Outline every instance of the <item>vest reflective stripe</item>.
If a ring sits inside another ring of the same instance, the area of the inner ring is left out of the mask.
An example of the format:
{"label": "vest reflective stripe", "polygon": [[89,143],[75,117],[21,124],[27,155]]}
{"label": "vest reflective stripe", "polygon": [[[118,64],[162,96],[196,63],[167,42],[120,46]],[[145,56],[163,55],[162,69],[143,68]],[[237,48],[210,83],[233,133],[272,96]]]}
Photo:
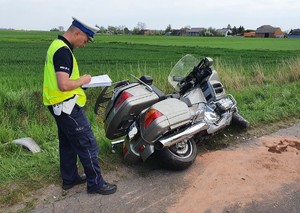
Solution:
{"label": "vest reflective stripe", "polygon": [[[61,40],[57,39],[52,42],[52,43],[48,49],[44,68],[44,72],[43,95],[43,101],[44,105],[48,106],[49,105],[53,105],[61,102],[72,97],[76,94],[80,95],[79,96],[77,103],[81,107],[85,105],[86,101],[86,96],[82,88],[80,87],[70,91],[61,91],[58,87],[55,70],[54,69],[53,61],[53,57],[55,53],[59,48],[64,47],[69,47]],[[75,80],[79,78],[80,76],[78,67],[77,62],[71,50],[70,50],[72,54],[73,60],[73,68],[72,73],[70,77],[71,80]]]}

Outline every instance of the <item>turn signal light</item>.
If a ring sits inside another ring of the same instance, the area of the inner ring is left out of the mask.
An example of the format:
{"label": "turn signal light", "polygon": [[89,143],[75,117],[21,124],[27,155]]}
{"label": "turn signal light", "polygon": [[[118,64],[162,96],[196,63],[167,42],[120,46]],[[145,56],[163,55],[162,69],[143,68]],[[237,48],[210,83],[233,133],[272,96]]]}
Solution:
{"label": "turn signal light", "polygon": [[142,152],[145,150],[145,145],[143,145],[139,147],[139,151]]}
{"label": "turn signal light", "polygon": [[157,110],[153,109],[152,109],[148,111],[147,112],[145,116],[145,128],[147,128],[152,122],[158,118],[163,115],[162,113]]}
{"label": "turn signal light", "polygon": [[118,109],[126,100],[127,99],[133,96],[133,95],[127,92],[122,92],[121,94],[116,101],[115,106],[116,109]]}
{"label": "turn signal light", "polygon": [[123,153],[124,156],[128,151],[127,147],[126,146],[125,142],[124,141],[122,149]]}

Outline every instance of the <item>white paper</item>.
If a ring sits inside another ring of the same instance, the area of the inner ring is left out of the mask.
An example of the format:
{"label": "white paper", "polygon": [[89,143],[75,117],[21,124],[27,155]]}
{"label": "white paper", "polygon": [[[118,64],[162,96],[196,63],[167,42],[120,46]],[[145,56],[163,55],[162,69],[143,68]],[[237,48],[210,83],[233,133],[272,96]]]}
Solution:
{"label": "white paper", "polygon": [[105,75],[93,76],[91,79],[90,83],[83,85],[82,84],[82,88],[97,87],[111,86],[112,82],[112,81],[108,75],[106,73]]}
{"label": "white paper", "polygon": [[62,105],[63,105],[62,107],[62,111],[67,114],[70,115],[76,103],[79,96],[77,95],[75,95],[75,97],[67,101],[64,101]]}
{"label": "white paper", "polygon": [[60,116],[62,111],[62,103],[57,103],[59,104],[52,105],[53,111],[56,116]]}

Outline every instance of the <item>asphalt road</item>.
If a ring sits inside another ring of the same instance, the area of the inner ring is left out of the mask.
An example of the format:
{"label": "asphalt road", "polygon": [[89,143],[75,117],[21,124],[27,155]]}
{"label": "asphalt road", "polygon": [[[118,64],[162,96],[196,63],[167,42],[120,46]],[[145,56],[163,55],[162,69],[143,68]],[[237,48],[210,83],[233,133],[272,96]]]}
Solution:
{"label": "asphalt road", "polygon": [[[104,174],[104,176],[118,185],[118,190],[115,194],[106,196],[100,195],[88,195],[84,185],[74,187],[67,192],[63,191],[60,186],[52,185],[33,195],[37,201],[36,208],[31,211],[40,213],[102,212],[150,213],[177,212],[203,212],[207,213],[222,212],[238,213],[242,212],[284,213],[300,213],[300,171],[300,156],[297,149],[289,148],[289,151],[281,154],[269,152],[264,143],[265,138],[283,138],[287,137],[300,142],[300,123],[262,138],[255,138],[245,141],[239,145],[215,152],[199,153],[196,161],[188,170],[178,172],[160,169],[154,162],[132,166],[121,165],[114,171]],[[217,167],[214,161],[226,164],[225,160],[237,164],[236,171],[229,168]],[[237,156],[245,156],[245,161],[230,160],[230,156],[242,152],[249,153]],[[252,165],[251,162],[256,162],[255,173],[248,169],[247,165]],[[286,158],[292,161],[291,169],[287,170]],[[250,153],[263,152],[251,157]],[[223,161],[217,157],[226,156]],[[268,158],[272,164],[266,164]],[[262,176],[263,171],[268,175]],[[265,158],[258,160],[260,156]],[[225,173],[228,169],[231,173]],[[212,164],[216,169],[211,168]],[[240,185],[235,185],[240,181]],[[239,180],[235,179],[238,175]]]}

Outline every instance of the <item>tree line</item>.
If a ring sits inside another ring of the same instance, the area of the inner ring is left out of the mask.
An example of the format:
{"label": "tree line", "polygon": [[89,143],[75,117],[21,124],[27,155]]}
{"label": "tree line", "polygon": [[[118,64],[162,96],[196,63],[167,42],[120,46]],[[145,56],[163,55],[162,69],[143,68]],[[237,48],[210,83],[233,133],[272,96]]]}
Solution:
{"label": "tree line", "polygon": [[[142,22],[138,22],[136,26],[132,29],[131,30],[127,27],[123,25],[117,26],[108,26],[107,28],[103,26],[95,25],[95,27],[99,28],[99,29],[98,33],[102,34],[121,35],[123,34],[126,35],[130,34],[135,35],[165,35],[165,34],[173,32],[174,30],[178,30],[185,31],[191,29],[191,27],[190,26],[186,26],[180,29],[173,29],[170,23],[165,30],[158,30],[148,29],[146,28],[146,24]],[[225,28],[231,31],[228,35],[241,35],[245,32],[250,31],[254,31],[252,30],[245,30],[243,26],[235,27],[237,26],[231,27],[230,24]],[[210,27],[208,28],[204,28],[203,32],[200,33],[199,36],[218,36],[220,35],[216,28],[212,28],[214,27]],[[64,27],[60,26],[59,27],[51,29],[50,31],[64,31]]]}

